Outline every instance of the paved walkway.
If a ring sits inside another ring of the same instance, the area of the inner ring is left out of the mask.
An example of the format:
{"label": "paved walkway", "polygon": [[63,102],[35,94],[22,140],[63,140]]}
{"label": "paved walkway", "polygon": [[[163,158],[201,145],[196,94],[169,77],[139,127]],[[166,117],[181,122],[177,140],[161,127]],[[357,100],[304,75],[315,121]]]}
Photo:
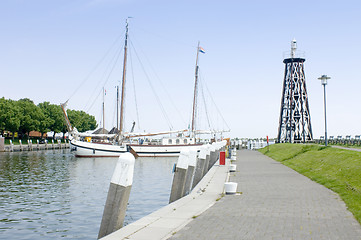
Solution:
{"label": "paved walkway", "polygon": [[358,148],[346,147],[339,146],[331,145],[331,147],[336,148],[347,150],[357,151],[361,152],[361,149]]}
{"label": "paved walkway", "polygon": [[346,240],[361,239],[361,227],[350,212],[346,210],[346,206],[337,194],[299,174],[291,169],[255,151],[243,150],[237,152],[237,172],[230,175],[230,181],[238,182],[238,191],[242,191],[242,195],[226,195],[210,208],[173,235],[172,239],[176,240],[183,239],[257,239],[339,239]]}

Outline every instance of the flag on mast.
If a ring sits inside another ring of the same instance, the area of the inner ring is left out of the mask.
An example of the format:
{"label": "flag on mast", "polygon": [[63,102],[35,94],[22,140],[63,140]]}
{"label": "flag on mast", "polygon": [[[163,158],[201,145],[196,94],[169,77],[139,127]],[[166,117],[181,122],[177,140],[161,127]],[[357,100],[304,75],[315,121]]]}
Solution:
{"label": "flag on mast", "polygon": [[205,50],[201,47],[199,47],[199,52],[204,53],[205,53]]}

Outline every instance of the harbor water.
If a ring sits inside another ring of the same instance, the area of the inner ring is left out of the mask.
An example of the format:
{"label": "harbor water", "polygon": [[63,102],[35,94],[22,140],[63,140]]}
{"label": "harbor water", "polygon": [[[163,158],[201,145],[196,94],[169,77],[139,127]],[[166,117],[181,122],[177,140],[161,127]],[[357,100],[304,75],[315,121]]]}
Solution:
{"label": "harbor water", "polygon": [[[96,239],[99,229],[110,180],[118,158],[75,158],[69,150],[50,150],[46,151],[0,153],[0,239]],[[177,158],[140,158],[136,159],[135,164],[133,183],[125,220],[125,225],[135,221],[148,214],[168,204],[172,178],[172,167]]]}

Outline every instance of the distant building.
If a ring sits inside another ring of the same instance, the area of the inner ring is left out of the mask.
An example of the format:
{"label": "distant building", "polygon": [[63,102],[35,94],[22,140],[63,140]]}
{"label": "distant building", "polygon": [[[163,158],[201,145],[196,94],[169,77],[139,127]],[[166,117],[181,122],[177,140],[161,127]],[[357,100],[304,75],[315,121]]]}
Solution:
{"label": "distant building", "polygon": [[[29,133],[29,137],[39,137],[40,138],[41,137],[41,133],[37,131],[30,131]],[[44,133],[43,136],[43,138],[47,138],[48,134],[47,136],[47,133]]]}

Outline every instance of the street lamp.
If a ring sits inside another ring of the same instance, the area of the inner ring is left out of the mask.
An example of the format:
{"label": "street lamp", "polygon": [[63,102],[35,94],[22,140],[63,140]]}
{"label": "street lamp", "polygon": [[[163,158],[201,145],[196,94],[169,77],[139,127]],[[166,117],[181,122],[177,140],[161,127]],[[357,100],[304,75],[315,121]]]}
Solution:
{"label": "street lamp", "polygon": [[323,85],[324,89],[324,110],[325,126],[325,146],[327,146],[327,128],[326,111],[326,90],[327,80],[331,78],[326,75],[323,75],[317,79],[321,80],[321,84]]}

